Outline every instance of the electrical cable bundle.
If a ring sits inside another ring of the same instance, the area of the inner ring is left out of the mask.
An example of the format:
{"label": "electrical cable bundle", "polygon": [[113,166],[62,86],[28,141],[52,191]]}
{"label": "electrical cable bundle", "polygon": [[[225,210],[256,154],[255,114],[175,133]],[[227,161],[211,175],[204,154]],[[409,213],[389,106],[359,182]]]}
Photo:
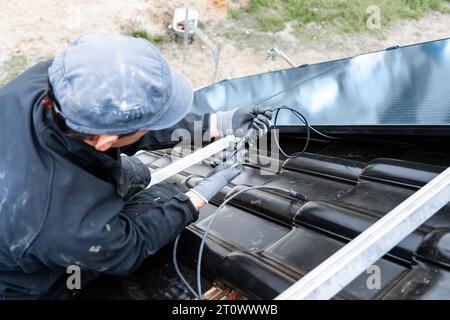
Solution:
{"label": "electrical cable bundle", "polygon": [[[233,194],[224,200],[215,212],[211,215],[210,220],[206,228],[200,244],[197,262],[196,273],[197,282],[196,280],[197,291],[192,288],[180,271],[177,260],[177,250],[178,244],[181,234],[178,235],[174,243],[173,254],[173,263],[177,274],[188,290],[199,300],[203,299],[203,296],[201,286],[201,267],[202,257],[206,240],[211,226],[217,216],[226,204],[239,195],[250,190],[260,189],[261,190],[275,190],[284,193],[297,200],[301,200],[305,201],[306,197],[294,191],[278,187],[268,186],[260,185],[262,186],[254,186],[245,188]],[[279,144],[279,142],[275,134],[275,142],[281,153],[287,157],[286,161],[283,165],[290,159],[299,157],[305,152],[309,144],[311,130],[329,139],[337,139],[337,138],[326,135],[311,127],[304,115],[298,111],[287,106],[282,106],[272,110],[276,112],[275,114],[273,126],[275,130],[279,111],[282,110],[289,110],[301,121],[305,124],[307,137],[305,144],[301,151],[289,155],[284,152]]]}

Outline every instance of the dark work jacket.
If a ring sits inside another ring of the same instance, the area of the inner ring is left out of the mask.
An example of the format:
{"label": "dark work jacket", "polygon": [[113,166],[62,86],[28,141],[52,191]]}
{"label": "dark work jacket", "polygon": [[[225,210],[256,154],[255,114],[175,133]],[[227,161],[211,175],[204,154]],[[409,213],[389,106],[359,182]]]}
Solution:
{"label": "dark work jacket", "polygon": [[116,149],[108,153],[97,152],[94,148],[79,140],[65,136],[54,125],[51,119],[51,112],[42,105],[46,92],[48,80],[47,71],[52,62],[43,62],[30,69],[0,90],[0,299],[30,299],[42,297],[57,279],[65,275],[69,265],[78,265],[82,271],[96,271],[113,275],[125,275],[137,268],[142,260],[173,239],[187,225],[197,219],[198,213],[186,195],[182,193],[175,195],[158,209],[132,218],[120,212],[124,207],[120,153],[132,154],[141,149],[156,149],[175,145],[169,139],[174,128],[186,128],[191,132],[197,119],[205,130],[209,124],[201,120],[203,116],[190,114],[173,128],[149,132],[136,143],[122,150]]}

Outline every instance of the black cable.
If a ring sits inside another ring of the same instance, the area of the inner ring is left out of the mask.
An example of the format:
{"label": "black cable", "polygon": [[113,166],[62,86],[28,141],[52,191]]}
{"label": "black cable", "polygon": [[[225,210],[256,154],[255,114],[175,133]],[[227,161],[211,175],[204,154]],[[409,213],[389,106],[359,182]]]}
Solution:
{"label": "black cable", "polygon": [[[211,226],[215,218],[225,205],[235,197],[240,194],[247,191],[257,189],[263,189],[276,190],[285,192],[290,196],[296,199],[305,201],[307,198],[292,190],[287,190],[282,188],[269,186],[253,186],[241,190],[227,198],[223,202],[213,214],[210,219],[211,219],[206,228],[200,244],[199,252],[197,262],[197,291],[191,287],[180,271],[177,260],[177,250],[178,244],[181,234],[178,235],[174,243],[173,254],[173,263],[177,274],[189,291],[199,300],[203,298],[201,286],[201,263],[205,242]],[[276,129],[276,123],[280,110],[290,110],[306,127],[306,143],[301,151],[288,155],[281,147],[279,143],[278,138],[274,135],[275,142],[278,148],[287,158],[283,164],[282,167],[286,164],[289,159],[296,158],[304,154],[309,144],[311,135],[310,132],[312,130],[322,136],[332,139],[337,139],[337,138],[328,136],[311,127],[306,118],[302,113],[285,105],[274,109],[275,113],[273,128]]]}
{"label": "black cable", "polygon": [[291,108],[283,105],[283,106],[273,109],[275,112],[273,127],[275,130],[278,116],[280,110],[288,110],[292,112],[297,118],[305,124],[306,128],[306,142],[303,148],[300,152],[293,153],[292,155],[288,155],[281,147],[278,140],[277,135],[277,134],[274,135],[274,139],[277,146],[277,147],[283,155],[287,157],[287,159],[296,158],[302,155],[306,150],[309,144],[310,138],[310,126],[305,116],[299,112],[298,111]]}
{"label": "black cable", "polygon": [[180,233],[175,240],[174,245],[172,257],[175,270],[178,276],[181,280],[185,286],[191,293],[191,294],[201,301],[202,297],[203,296],[199,296],[195,290],[191,287],[185,278],[182,274],[179,268],[177,260],[177,252],[178,244],[181,234],[182,233]]}
{"label": "black cable", "polygon": [[177,236],[174,244],[173,255],[173,263],[176,271],[178,275],[184,284],[187,288],[197,299],[201,300],[203,297],[201,286],[201,265],[204,248],[207,237],[211,226],[217,216],[221,211],[225,205],[229,203],[232,199],[241,194],[250,190],[261,189],[272,190],[279,191],[284,193],[288,196],[294,198],[295,200],[306,201],[306,197],[303,195],[295,191],[273,186],[265,186],[257,186],[247,187],[243,189],[238,191],[230,196],[224,200],[214,213],[209,217],[210,220],[206,228],[200,244],[197,262],[196,275],[197,273],[197,292],[192,288],[182,274],[179,268],[176,256],[178,243],[181,234]]}
{"label": "black cable", "polygon": [[319,135],[328,139],[334,140],[338,140],[341,138],[337,137],[330,136],[319,131],[311,126],[310,125],[310,129]]}
{"label": "black cable", "polygon": [[335,140],[340,138],[327,135],[319,131],[311,126],[308,122],[305,116],[299,111],[285,105],[271,110],[276,112],[275,113],[273,124],[273,128],[276,129],[277,127],[277,123],[278,115],[280,110],[288,110],[292,112],[299,120],[305,124],[306,128],[306,142],[302,150],[293,154],[289,155],[282,149],[280,145],[276,134],[274,135],[274,139],[277,147],[283,155],[287,157],[287,158],[284,162],[281,167],[284,167],[289,159],[297,158],[304,154],[309,144],[311,135],[310,130],[311,130],[320,135],[326,138]]}

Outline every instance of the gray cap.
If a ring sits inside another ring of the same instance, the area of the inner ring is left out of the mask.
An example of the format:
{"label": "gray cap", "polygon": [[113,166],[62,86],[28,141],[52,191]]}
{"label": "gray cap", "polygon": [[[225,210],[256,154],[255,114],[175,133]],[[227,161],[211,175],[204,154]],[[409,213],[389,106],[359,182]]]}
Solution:
{"label": "gray cap", "polygon": [[78,132],[88,134],[125,134],[140,130],[155,130],[167,128],[182,120],[190,109],[193,99],[193,90],[190,81],[181,73],[170,67],[156,48],[146,40],[121,35],[103,36],[95,34],[89,34],[79,38],[63,50],[54,60],[49,69],[49,80],[52,86],[54,95],[59,103],[61,113],[69,127]]}

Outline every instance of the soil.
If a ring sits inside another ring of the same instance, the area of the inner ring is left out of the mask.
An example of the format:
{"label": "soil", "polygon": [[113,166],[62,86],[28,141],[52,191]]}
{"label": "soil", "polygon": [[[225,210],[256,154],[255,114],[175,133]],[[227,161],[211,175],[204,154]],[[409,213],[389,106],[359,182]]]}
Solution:
{"label": "soil", "polygon": [[[0,81],[17,70],[21,70],[41,60],[51,58],[69,43],[82,34],[93,32],[106,34],[113,33],[130,33],[134,31],[144,30],[153,35],[171,34],[169,28],[175,8],[186,5],[199,11],[200,27],[214,43],[221,45],[220,65],[217,80],[237,77],[290,67],[284,59],[266,60],[266,51],[274,45],[275,34],[258,32],[231,18],[228,13],[229,9],[236,7],[248,1],[228,0],[193,0],[189,1],[173,0],[164,1],[146,0],[44,0],[17,1],[0,0],[0,67]],[[281,32],[282,48],[292,61],[297,65],[312,63],[351,56],[361,53],[379,50],[395,45],[402,45],[444,38],[450,36],[450,15],[432,11],[419,20],[404,20],[375,32],[352,34],[336,32],[326,25],[310,23],[301,32],[289,25]],[[192,81],[195,87],[200,87],[211,83],[214,69],[213,58],[209,49],[196,39],[188,47],[185,65],[182,69],[182,40],[175,41],[172,34],[165,43],[157,45],[171,65],[184,71]]]}

